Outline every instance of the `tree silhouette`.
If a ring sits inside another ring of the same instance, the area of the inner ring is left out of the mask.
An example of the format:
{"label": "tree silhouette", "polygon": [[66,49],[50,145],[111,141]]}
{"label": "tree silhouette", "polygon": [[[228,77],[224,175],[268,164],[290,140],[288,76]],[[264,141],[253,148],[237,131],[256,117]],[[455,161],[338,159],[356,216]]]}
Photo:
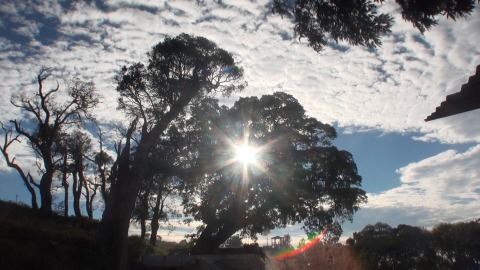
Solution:
{"label": "tree silhouette", "polygon": [[440,257],[438,261],[442,263],[438,266],[448,269],[479,269],[480,265],[480,223],[471,221],[473,222],[463,222],[451,224],[440,224],[434,227],[432,231],[437,254]]}
{"label": "tree silhouette", "polygon": [[94,164],[94,170],[96,175],[95,180],[96,185],[100,187],[100,193],[102,197],[103,201],[106,201],[108,195],[109,187],[110,174],[111,170],[110,170],[113,166],[113,159],[106,151],[104,147],[104,138],[103,132],[99,125],[95,122],[98,129],[98,134],[99,151],[95,153],[94,158],[89,160]]}
{"label": "tree silhouette", "polygon": [[[64,215],[68,217],[68,210],[69,194],[68,187],[72,187],[71,191],[73,196],[73,207],[75,216],[78,217],[82,216],[81,211],[81,201],[83,196],[85,203],[85,208],[89,219],[93,219],[94,203],[98,190],[102,190],[102,186],[106,186],[102,182],[102,171],[105,175],[106,166],[99,166],[99,163],[108,161],[109,156],[104,152],[103,153],[105,160],[100,159],[99,156],[102,150],[98,153],[94,152],[91,138],[81,129],[76,129],[69,133],[61,133],[58,137],[58,141],[56,145],[56,153],[60,156],[59,160],[56,164],[57,168],[57,176],[61,182],[61,185],[64,189],[64,205],[66,206],[64,210]],[[101,135],[101,131],[99,134],[100,149],[103,149]],[[93,174],[91,171],[93,168]]]}
{"label": "tree silhouette", "polygon": [[156,244],[158,231],[161,227],[160,222],[167,223],[166,229],[173,230],[174,226],[169,221],[171,216],[179,217],[178,210],[167,200],[174,197],[182,189],[178,186],[179,182],[176,177],[167,177],[161,174],[157,174],[148,178],[142,183],[142,187],[138,195],[134,211],[132,215],[132,220],[140,224],[141,233],[140,235],[142,239],[145,238],[147,230],[147,223],[149,220],[150,234],[150,244],[154,247]]}
{"label": "tree silhouette", "polygon": [[361,231],[353,235],[347,242],[351,246],[353,246],[363,263],[365,268],[372,269],[478,269],[480,265],[480,241],[478,240],[480,235],[480,223],[471,221],[449,224],[440,224],[434,227],[431,231],[421,228],[402,224],[393,229],[388,224],[380,223],[373,225],[368,225]]}
{"label": "tree silhouette", "polygon": [[242,238],[238,235],[234,235],[225,241],[224,246],[226,248],[238,248],[242,247],[243,243],[242,242]]}
{"label": "tree silhouette", "polygon": [[[273,0],[273,12],[293,18],[295,25],[294,31],[299,38],[307,37],[309,45],[318,52],[327,44],[329,37],[336,41],[345,41],[353,45],[359,45],[371,47],[376,47],[382,45],[380,37],[390,32],[393,21],[393,17],[389,14],[378,14],[379,5],[385,1],[382,0]],[[466,16],[472,12],[475,6],[475,0],[449,0],[427,1],[403,0],[394,0],[401,8],[402,18],[406,21],[411,22],[422,34],[436,24],[438,15],[443,15],[454,20]]]}
{"label": "tree silhouette", "polygon": [[[60,88],[57,81],[57,87],[46,91],[43,88],[43,83],[49,76],[45,74],[49,69],[42,69],[37,77],[38,89],[32,96],[26,93],[14,94],[11,99],[11,103],[28,116],[21,120],[16,119],[10,121],[13,125],[13,130],[8,130],[4,127],[5,137],[4,144],[2,148],[2,153],[7,161],[7,165],[17,170],[32,196],[32,206],[36,209],[36,202],[34,202],[34,197],[36,198],[34,187],[38,188],[40,192],[41,202],[40,212],[48,215],[52,213],[52,198],[51,189],[55,171],[57,170],[56,163],[59,161],[56,156],[55,151],[58,137],[61,132],[71,126],[78,125],[82,122],[84,117],[91,118],[91,111],[99,102],[92,82],[83,82],[79,80],[74,81],[68,88],[68,97],[66,101],[61,103],[57,102],[56,98],[60,93]],[[38,183],[29,172],[25,173],[20,166],[15,162],[15,158],[8,157],[8,147],[20,138],[25,138],[39,160],[37,164],[38,168],[41,173],[41,178]]]}
{"label": "tree silhouette", "polygon": [[[147,169],[149,176],[143,181],[134,212],[134,219],[140,223],[141,231],[141,235],[145,235],[146,225],[146,221],[150,219],[150,227],[151,231],[150,240],[150,245],[155,245],[157,238],[157,232],[160,227],[160,221],[164,222],[168,222],[170,215],[178,216],[178,211],[166,200],[174,197],[178,197],[179,192],[183,189],[183,181],[171,174],[164,168],[179,165],[186,156],[181,154],[185,151],[184,134],[180,133],[176,125],[180,121],[176,120],[165,133],[157,141],[155,146],[152,150],[150,162]],[[162,163],[162,167],[157,165]],[[178,118],[183,120],[183,117]],[[172,228],[172,226],[167,227]]]}
{"label": "tree silhouette", "polygon": [[[186,122],[187,137],[191,163],[183,176],[186,182],[184,197],[184,212],[205,224],[194,246],[194,252],[209,252],[218,247],[236,232],[252,237],[266,230],[302,222],[307,233],[313,232],[325,227],[334,225],[336,221],[349,220],[358,208],[359,204],[366,201],[365,192],[360,189],[361,180],[351,154],[337,149],[330,144],[336,135],[334,128],[306,115],[302,106],[290,95],[280,92],[259,98],[255,97],[241,98],[230,108],[219,106],[216,99],[204,99],[191,109],[191,116]],[[234,160],[233,144],[244,144],[245,140],[258,149],[257,161],[249,166]],[[195,169],[198,173],[186,173]]]}
{"label": "tree silhouette", "polygon": [[[81,209],[80,202],[84,187],[87,188],[87,181],[85,173],[87,170],[87,161],[85,157],[91,152],[91,140],[86,134],[81,132],[77,130],[67,137],[67,147],[71,162],[69,165],[71,174],[73,179],[72,183],[73,205],[75,216],[80,217],[81,215]],[[89,206],[90,195],[86,197],[87,202],[87,206]]]}
{"label": "tree silhouette", "polygon": [[183,34],[173,38],[168,38],[153,47],[149,54],[149,64],[145,66],[139,63],[123,68],[117,77],[117,91],[120,95],[119,102],[119,109],[123,111],[132,119],[126,134],[124,146],[118,151],[119,155],[114,163],[110,179],[110,189],[106,202],[100,231],[100,235],[106,254],[109,254],[109,267],[117,269],[124,269],[128,267],[126,250],[128,229],[131,215],[134,209],[136,197],[142,182],[146,177],[151,153],[155,143],[177,117],[182,114],[192,101],[199,99],[213,92],[220,92],[227,95],[244,87],[236,82],[242,77],[243,71],[236,66],[233,56],[205,38]]}

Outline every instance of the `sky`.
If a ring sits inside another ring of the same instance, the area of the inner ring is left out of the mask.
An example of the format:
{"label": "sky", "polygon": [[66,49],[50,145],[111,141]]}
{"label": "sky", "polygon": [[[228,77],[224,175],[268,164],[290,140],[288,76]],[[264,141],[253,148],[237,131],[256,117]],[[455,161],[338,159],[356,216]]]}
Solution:
{"label": "sky", "polygon": [[[36,90],[35,78],[42,65],[53,68],[47,86],[65,86],[66,80],[78,77],[93,81],[103,98],[95,112],[100,122],[123,121],[125,116],[116,111],[116,96],[113,77],[122,65],[147,61],[146,52],[163,39],[185,33],[206,37],[233,54],[240,66],[244,68],[248,88],[221,101],[230,105],[241,96],[261,95],[281,91],[291,94],[302,104],[309,115],[336,127],[339,136],[334,145],[353,153],[369,201],[354,215],[353,222],[344,223],[344,239],[366,226],[381,221],[391,225],[406,224],[430,228],[442,222],[469,221],[480,217],[480,125],[479,110],[429,122],[424,121],[448,95],[459,91],[480,63],[480,9],[478,5],[471,16],[454,21],[440,18],[439,24],[423,35],[401,19],[397,5],[389,0],[379,10],[393,14],[396,20],[390,35],[382,37],[383,46],[379,48],[352,47],[346,43],[329,42],[322,52],[317,53],[294,35],[292,22],[287,18],[272,14],[270,2],[265,0],[182,1],[21,1],[5,0],[0,8],[0,122],[22,118],[22,113],[10,104],[10,96],[15,93]],[[0,199],[28,202],[29,197],[18,176],[1,160],[0,165]],[[18,161],[33,170],[31,154],[22,144],[11,149]],[[271,232],[270,236],[289,233],[295,242],[306,236],[297,225]],[[164,235],[165,239],[178,239],[195,228],[181,226],[177,232]],[[259,242],[264,243],[266,237],[261,236]]]}

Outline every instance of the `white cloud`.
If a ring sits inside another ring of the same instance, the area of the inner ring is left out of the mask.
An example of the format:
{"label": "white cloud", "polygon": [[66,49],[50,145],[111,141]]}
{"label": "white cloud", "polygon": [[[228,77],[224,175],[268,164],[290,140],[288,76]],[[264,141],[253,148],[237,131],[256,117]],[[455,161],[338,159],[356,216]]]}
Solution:
{"label": "white cloud", "polygon": [[[423,36],[398,15],[391,35],[383,38],[383,47],[373,50],[341,44],[334,44],[317,54],[302,41],[293,38],[293,26],[289,20],[276,15],[268,15],[267,1],[250,2],[240,5],[235,1],[224,1],[221,5],[209,0],[198,6],[193,1],[151,2],[136,2],[121,1],[108,3],[107,11],[79,2],[64,10],[60,6],[39,8],[39,13],[49,9],[48,17],[58,17],[60,24],[57,30],[61,35],[51,46],[43,47],[33,41],[28,53],[22,55],[21,50],[6,40],[9,50],[1,52],[0,56],[17,55],[15,62],[8,60],[2,65],[6,68],[15,67],[24,77],[4,83],[6,88],[18,89],[20,81],[35,76],[33,64],[48,64],[95,80],[101,92],[106,94],[109,106],[107,111],[99,110],[101,115],[112,115],[114,90],[111,80],[115,70],[122,64],[146,60],[145,52],[165,36],[173,36],[183,32],[205,36],[233,53],[245,68],[245,73],[249,86],[242,95],[257,95],[279,91],[285,91],[297,97],[311,115],[330,123],[336,122],[341,126],[372,128],[388,132],[418,131],[425,134],[418,139],[427,140],[439,140],[452,143],[480,141],[479,120],[475,112],[463,114],[454,121],[447,119],[427,123],[423,121],[445,98],[447,94],[459,91],[480,61],[479,36],[465,34],[476,30],[480,25],[479,7],[466,19],[454,21],[441,19],[439,24]],[[22,14],[31,7],[18,5],[9,9],[25,27],[31,27],[45,22],[36,22]],[[395,11],[395,4],[385,4],[382,9]],[[4,95],[1,100],[4,105],[8,95]]]}
{"label": "white cloud", "polygon": [[[232,53],[245,69],[245,76],[249,86],[245,91],[232,97],[264,94],[280,91],[291,93],[303,104],[309,114],[327,123],[336,123],[352,132],[362,130],[379,130],[383,132],[419,132],[418,140],[455,143],[468,142],[480,143],[480,120],[478,110],[426,123],[422,120],[434,111],[447,94],[458,92],[480,62],[480,35],[475,34],[480,28],[480,7],[476,8],[468,18],[455,21],[443,19],[423,36],[398,15],[391,35],[383,38],[383,46],[375,50],[333,43],[318,54],[307,46],[306,41],[293,38],[293,24],[286,18],[269,14],[268,0],[253,1],[224,0],[222,5],[210,0],[198,6],[194,1],[178,0],[165,2],[151,1],[109,1],[104,9],[80,2],[63,7],[52,2],[36,7],[18,1],[0,6],[0,11],[8,15],[0,20],[0,26],[5,32],[6,19],[13,20],[19,27],[12,30],[29,37],[29,42],[21,44],[0,34],[0,55],[2,70],[0,74],[0,88],[4,91],[0,96],[0,120],[5,123],[20,116],[20,112],[10,107],[10,95],[21,90],[35,90],[36,73],[42,65],[53,67],[57,70],[52,80],[78,76],[93,80],[104,99],[96,112],[100,121],[123,120],[122,114],[115,111],[117,96],[112,78],[120,66],[139,61],[145,62],[147,51],[166,36],[174,36],[183,32],[207,37]],[[459,220],[478,214],[479,182],[478,164],[480,160],[479,145],[464,153],[447,152],[409,165],[399,170],[402,183],[400,187],[378,194],[370,194],[369,203],[355,216],[356,220],[373,220],[376,214],[382,220],[396,220],[403,223],[431,225],[443,220]],[[58,18],[57,36],[49,46],[44,46],[38,35],[39,27],[49,22],[27,16],[35,8],[49,18]],[[382,9],[396,12],[396,3],[385,3]]]}
{"label": "white cloud", "polygon": [[480,143],[461,154],[450,149],[435,156],[408,165],[397,170],[400,175],[401,185],[397,187],[378,194],[368,194],[368,203],[362,206],[361,210],[354,215],[355,225],[347,225],[346,234],[361,230],[366,224],[374,224],[379,221],[389,223],[392,227],[401,224],[407,224],[426,227],[432,227],[442,222],[452,222],[473,220],[480,216],[480,169],[478,165],[480,161]]}

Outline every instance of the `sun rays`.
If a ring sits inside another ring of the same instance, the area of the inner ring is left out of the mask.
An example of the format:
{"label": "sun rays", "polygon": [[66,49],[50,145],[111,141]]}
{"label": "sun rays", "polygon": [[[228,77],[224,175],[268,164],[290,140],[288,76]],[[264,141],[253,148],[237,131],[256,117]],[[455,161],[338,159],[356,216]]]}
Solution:
{"label": "sun rays", "polygon": [[265,168],[269,148],[271,147],[271,143],[261,145],[256,141],[251,138],[249,129],[246,127],[237,134],[229,134],[221,130],[215,126],[212,130],[216,135],[219,140],[218,148],[215,151],[220,154],[220,158],[215,161],[214,167],[218,169],[229,167],[233,175],[238,175],[240,181],[241,177],[242,182],[246,183],[249,181],[253,174],[269,174]]}
{"label": "sun rays", "polygon": [[242,144],[244,145],[237,145],[234,147],[235,151],[235,160],[240,162],[246,165],[255,163],[257,159],[256,154],[257,156],[258,149],[247,144]]}

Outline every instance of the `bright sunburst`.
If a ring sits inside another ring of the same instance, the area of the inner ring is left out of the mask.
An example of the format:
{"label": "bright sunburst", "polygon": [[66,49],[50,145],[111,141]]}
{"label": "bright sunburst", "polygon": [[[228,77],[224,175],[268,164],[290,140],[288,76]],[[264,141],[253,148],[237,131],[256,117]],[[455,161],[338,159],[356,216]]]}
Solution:
{"label": "bright sunburst", "polygon": [[232,169],[232,174],[240,174],[241,179],[245,182],[249,181],[250,177],[260,174],[268,173],[264,166],[267,159],[266,150],[270,147],[272,142],[267,144],[262,144],[260,145],[250,140],[249,132],[248,129],[243,131],[243,139],[234,139],[217,129],[213,130],[218,134],[226,147],[221,150],[223,153],[221,158],[211,165],[218,169],[228,167]]}
{"label": "bright sunburst", "polygon": [[235,160],[241,162],[245,165],[251,164],[256,162],[256,158],[257,150],[254,148],[248,145],[244,144],[244,145],[235,146]]}

